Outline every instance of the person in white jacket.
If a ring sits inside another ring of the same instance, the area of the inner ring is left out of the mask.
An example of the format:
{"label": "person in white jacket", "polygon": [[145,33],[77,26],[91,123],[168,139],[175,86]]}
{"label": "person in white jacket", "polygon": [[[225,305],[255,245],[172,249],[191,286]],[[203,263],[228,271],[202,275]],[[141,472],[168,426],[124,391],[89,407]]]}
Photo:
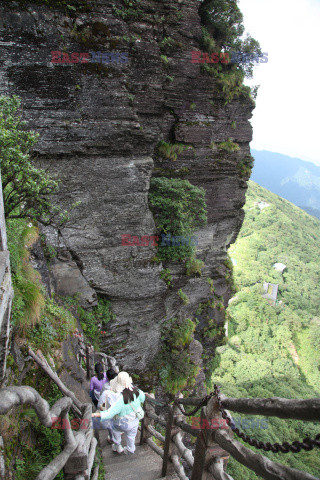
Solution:
{"label": "person in white jacket", "polygon": [[105,410],[111,407],[115,402],[120,394],[115,393],[111,389],[110,381],[114,379],[117,375],[117,374],[113,369],[109,369],[106,373],[109,382],[104,384],[101,391],[97,407],[101,410]]}
{"label": "person in white jacket", "polygon": [[[144,414],[141,406],[145,400],[145,393],[132,385],[132,380],[127,372],[120,372],[117,377],[110,382],[111,391],[120,395],[117,400],[108,410],[97,412],[92,414],[93,417],[100,417],[102,424],[106,421],[113,419],[112,435],[114,443],[112,445],[113,451],[118,453],[133,454],[135,451],[135,438],[138,430],[139,420]],[[121,432],[125,433],[127,446],[123,449],[121,445]]]}

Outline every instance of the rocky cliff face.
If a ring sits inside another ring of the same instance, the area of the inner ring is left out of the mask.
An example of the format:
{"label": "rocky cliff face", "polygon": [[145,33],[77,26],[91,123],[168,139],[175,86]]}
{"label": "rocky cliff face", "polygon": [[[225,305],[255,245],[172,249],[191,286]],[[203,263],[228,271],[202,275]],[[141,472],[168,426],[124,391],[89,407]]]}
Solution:
{"label": "rocky cliff face", "polygon": [[[37,161],[61,181],[61,190],[56,202],[65,208],[76,202],[81,202],[72,210],[70,222],[60,231],[46,230],[47,239],[59,252],[51,267],[56,289],[64,295],[81,291],[83,304],[94,305],[98,293],[111,300],[116,319],[108,328],[105,344],[106,351],[112,346],[120,366],[143,370],[158,350],[161,324],[166,318],[182,315],[193,316],[201,303],[207,302],[211,294],[208,278],[212,278],[216,294],[223,295],[226,305],[230,292],[225,277],[226,248],[235,240],[242,222],[246,183],[239,173],[238,164],[250,151],[251,127],[248,121],[253,107],[249,99],[235,100],[226,105],[218,91],[213,79],[200,71],[200,65],[191,63],[191,51],[199,49],[201,26],[198,10],[200,3],[193,0],[145,0],[128,2],[100,0],[92,3],[85,14],[71,7],[69,17],[61,10],[25,2],[5,1],[0,8],[0,94],[22,96],[24,117],[32,128],[41,133],[37,148]],[[192,184],[205,187],[208,212],[208,226],[197,233],[198,241],[197,254],[205,263],[201,278],[187,277],[184,265],[171,265],[175,287],[170,290],[159,276],[162,266],[151,261],[156,252],[155,247],[121,246],[121,234],[155,235],[155,224],[148,205],[148,193],[151,176],[173,170],[183,173]],[[92,51],[128,54],[128,63],[52,63],[51,51],[86,53]],[[176,161],[161,159],[154,154],[158,140],[183,143],[194,148],[185,149]],[[239,144],[240,151],[228,153],[210,147],[211,142],[222,142],[230,138]],[[176,293],[180,287],[189,297],[190,303],[184,306]],[[198,339],[205,324],[205,318],[198,326]],[[212,341],[206,341],[207,353],[211,353]],[[212,311],[218,320],[223,320],[218,311]],[[172,42],[162,41],[170,36]]]}

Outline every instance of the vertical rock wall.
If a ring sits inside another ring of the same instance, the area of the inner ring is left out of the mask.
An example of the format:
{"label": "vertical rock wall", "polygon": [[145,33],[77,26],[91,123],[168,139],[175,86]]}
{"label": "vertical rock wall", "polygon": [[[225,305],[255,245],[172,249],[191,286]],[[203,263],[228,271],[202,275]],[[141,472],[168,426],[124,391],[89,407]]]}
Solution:
{"label": "vertical rock wall", "polygon": [[[41,134],[37,149],[37,161],[61,181],[61,190],[56,202],[64,208],[80,202],[71,212],[71,221],[60,231],[46,230],[47,239],[59,252],[52,266],[57,290],[64,294],[81,291],[83,304],[95,305],[97,293],[111,300],[116,320],[107,326],[104,350],[113,352],[122,366],[143,370],[158,350],[161,326],[164,320],[173,316],[186,315],[193,317],[200,303],[207,301],[211,293],[208,278],[213,280],[216,293],[224,296],[225,305],[230,293],[225,277],[226,249],[235,239],[242,223],[246,183],[239,173],[238,165],[250,151],[251,127],[248,121],[253,107],[250,99],[238,99],[226,105],[213,79],[200,71],[200,65],[191,64],[191,51],[199,49],[201,25],[198,13],[199,3],[193,0],[143,0],[131,3],[140,11],[138,17],[119,0],[91,2],[93,6],[87,14],[76,12],[70,17],[58,11],[24,1],[20,7],[16,2],[6,1],[0,8],[0,94],[16,94],[22,97],[24,118]],[[208,226],[198,232],[198,257],[206,263],[201,278],[187,277],[184,265],[171,265],[175,287],[170,291],[159,276],[162,266],[152,261],[156,251],[155,247],[121,246],[121,234],[141,235],[155,235],[155,224],[148,205],[148,193],[151,176],[174,170],[177,176],[182,170],[191,183],[205,188],[208,211]],[[89,64],[56,64],[51,62],[51,51],[86,52],[92,51],[121,52],[128,55],[129,63]],[[174,161],[161,159],[154,154],[158,141],[181,142],[190,147]],[[209,144],[225,141],[230,138],[239,144],[240,150],[233,153],[221,152]],[[190,303],[184,306],[176,293],[180,287],[190,297]],[[200,339],[203,325],[197,328]],[[212,342],[207,344],[209,355]]]}

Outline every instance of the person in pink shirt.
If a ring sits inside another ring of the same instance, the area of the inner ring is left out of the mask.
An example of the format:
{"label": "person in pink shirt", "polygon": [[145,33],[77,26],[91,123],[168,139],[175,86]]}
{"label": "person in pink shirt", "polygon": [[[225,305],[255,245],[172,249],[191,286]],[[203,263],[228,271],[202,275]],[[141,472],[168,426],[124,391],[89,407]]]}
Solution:
{"label": "person in pink shirt", "polygon": [[91,378],[90,385],[90,391],[89,393],[93,403],[97,407],[98,402],[100,394],[101,391],[103,386],[108,380],[106,374],[103,369],[103,367],[100,362],[95,365],[95,369],[96,375]]}

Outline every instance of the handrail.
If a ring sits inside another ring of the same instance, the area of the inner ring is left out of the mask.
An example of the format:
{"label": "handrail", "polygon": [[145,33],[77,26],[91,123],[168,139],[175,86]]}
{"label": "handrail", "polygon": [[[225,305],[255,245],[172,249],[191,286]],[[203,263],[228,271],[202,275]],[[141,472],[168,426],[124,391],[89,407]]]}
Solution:
{"label": "handrail", "polygon": [[31,358],[41,367],[50,378],[58,387],[62,394],[66,396],[71,398],[76,409],[76,414],[81,415],[81,410],[83,405],[77,398],[74,393],[69,390],[63,383],[60,379],[57,374],[53,372],[53,371],[44,357],[40,351],[38,355],[33,352],[31,348],[29,348],[28,353]]}
{"label": "handrail", "polygon": [[[2,389],[0,399],[0,414],[4,415],[12,408],[16,406],[28,404],[34,408],[41,423],[45,426],[49,428],[53,427],[58,416],[69,425],[69,411],[72,404],[72,398],[64,397],[56,402],[50,410],[49,405],[34,388],[25,386],[17,387],[10,386]],[[35,480],[53,480],[65,465],[78,446],[79,442],[75,437],[70,428],[64,428],[65,446],[62,452],[49,463],[37,476]]]}
{"label": "handrail", "polygon": [[[5,415],[12,407],[20,405],[29,404],[34,408],[41,423],[48,428],[56,428],[57,421],[62,422],[61,428],[63,429],[65,444],[63,451],[52,460],[37,476],[35,480],[53,480],[63,468],[68,479],[81,480],[86,480],[90,479],[97,445],[97,441],[93,434],[93,429],[91,428],[92,418],[92,403],[84,404],[79,401],[72,391],[67,388],[52,369],[40,351],[36,354],[29,348],[28,353],[31,358],[40,366],[49,377],[58,387],[64,396],[55,403],[51,409],[47,401],[43,399],[37,391],[31,387],[27,386],[13,387],[8,387],[1,389],[0,402],[0,415]],[[80,424],[80,430],[74,431],[69,420],[69,412],[72,407]],[[99,468],[95,468],[91,478],[97,480]]]}
{"label": "handrail", "polygon": [[[272,461],[263,455],[257,454],[233,438],[233,431],[251,445],[257,445],[265,450],[284,451],[290,444],[274,445],[268,444],[251,439],[234,427],[231,415],[225,408],[243,413],[301,419],[309,421],[319,420],[320,399],[292,400],[275,397],[267,399],[229,398],[220,394],[219,386],[215,386],[215,391],[203,398],[191,399],[176,398],[172,405],[160,402],[151,396],[146,396],[145,407],[145,417],[141,426],[141,442],[144,442],[163,459],[162,470],[162,477],[166,476],[169,464],[181,480],[190,480],[182,462],[192,471],[191,480],[201,479],[204,472],[208,480],[234,480],[225,471],[227,461],[230,455],[236,460],[266,480],[320,480],[310,474],[290,468]],[[52,369],[40,351],[36,354],[29,348],[28,354],[58,386],[64,397],[56,402],[51,409],[46,401],[32,387],[8,387],[1,390],[0,403],[0,414],[5,414],[15,405],[30,404],[35,410],[42,424],[48,427],[53,427],[59,415],[63,421],[65,444],[63,451],[56,457],[41,471],[35,480],[52,480],[63,468],[68,479],[81,480],[97,480],[98,472],[96,467],[92,473],[97,444],[91,428],[92,405],[81,403],[76,397],[61,381],[58,376]],[[69,411],[72,407],[79,419],[85,420],[86,425],[82,431],[72,432],[69,420]],[[303,443],[293,442],[291,450],[297,451],[301,448],[309,450],[315,446],[320,448],[320,434],[315,440],[305,439]],[[200,409],[200,419],[206,421],[207,429],[203,426],[197,430],[184,420]],[[183,437],[185,433],[197,438],[195,454],[184,444]],[[107,365],[115,366],[115,358],[99,353]],[[167,428],[165,436],[154,428],[155,423]],[[189,405],[194,407],[191,413],[185,412],[181,405]],[[164,444],[163,449],[153,441],[152,436]],[[155,409],[161,411],[160,415],[155,414]],[[226,420],[222,429],[222,419]]]}
{"label": "handrail", "polygon": [[[181,463],[182,458],[192,470],[191,480],[202,478],[202,474],[206,472],[206,478],[214,480],[234,480],[225,471],[229,455],[264,479],[269,480],[275,480],[279,478],[290,480],[320,480],[307,473],[293,469],[272,461],[265,456],[257,454],[232,438],[232,429],[228,427],[232,418],[223,406],[233,411],[255,415],[276,416],[280,418],[292,418],[310,421],[320,420],[320,399],[292,400],[275,397],[267,399],[228,398],[219,392],[219,387],[215,386],[215,392],[204,398],[176,398],[172,406],[158,401],[146,395],[145,410],[145,417],[141,427],[141,442],[145,441],[151,448],[163,458],[162,477],[166,475],[169,460],[175,472],[181,480],[189,480]],[[204,404],[206,399],[207,406],[201,408],[201,419],[206,421],[208,428],[200,428],[196,430],[182,419],[184,418],[183,410],[178,411],[180,405],[188,405],[196,407]],[[198,438],[195,453],[186,447],[183,441],[183,432]],[[154,422],[166,428],[166,433],[165,437],[154,428]],[[320,445],[320,438],[309,442],[309,449]],[[153,442],[151,436],[164,443],[164,451]],[[154,413],[157,407],[161,410],[161,416]],[[221,427],[223,418],[227,418],[227,424]],[[216,426],[210,429],[210,423],[213,419]],[[248,444],[252,445],[254,441],[250,439]],[[170,420],[170,412],[174,413]],[[244,434],[240,432],[240,436],[244,438]]]}
{"label": "handrail", "polygon": [[253,415],[275,416],[279,418],[312,421],[320,419],[320,398],[295,400],[281,398],[277,397],[265,398],[227,398],[225,395],[221,395],[221,401],[223,406],[229,410],[241,413],[247,413]]}

